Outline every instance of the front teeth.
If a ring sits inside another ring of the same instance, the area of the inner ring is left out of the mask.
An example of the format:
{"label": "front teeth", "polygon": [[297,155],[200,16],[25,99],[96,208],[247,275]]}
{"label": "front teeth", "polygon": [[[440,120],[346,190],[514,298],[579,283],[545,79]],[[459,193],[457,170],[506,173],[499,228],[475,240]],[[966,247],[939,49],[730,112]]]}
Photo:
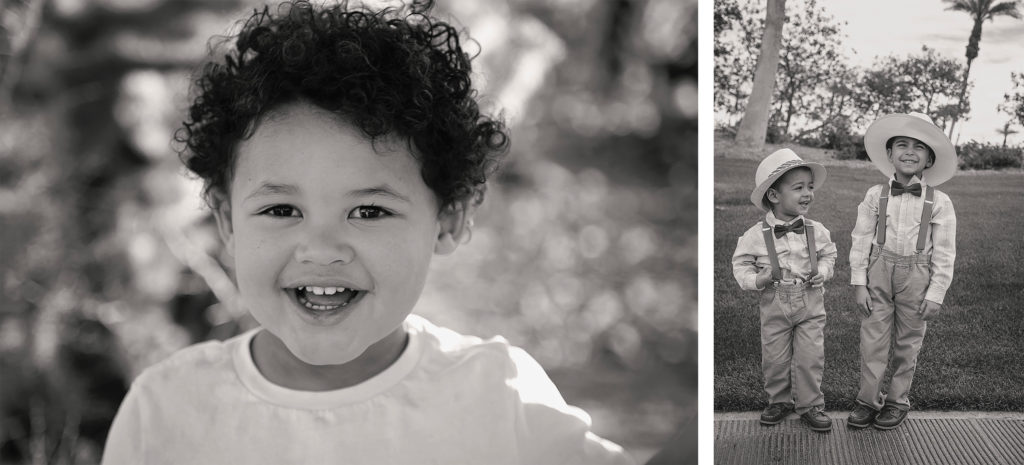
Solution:
{"label": "front teeth", "polygon": [[299,289],[303,289],[307,292],[310,292],[316,295],[333,295],[337,293],[346,291],[346,288],[340,287],[329,287],[307,286],[303,286]]}

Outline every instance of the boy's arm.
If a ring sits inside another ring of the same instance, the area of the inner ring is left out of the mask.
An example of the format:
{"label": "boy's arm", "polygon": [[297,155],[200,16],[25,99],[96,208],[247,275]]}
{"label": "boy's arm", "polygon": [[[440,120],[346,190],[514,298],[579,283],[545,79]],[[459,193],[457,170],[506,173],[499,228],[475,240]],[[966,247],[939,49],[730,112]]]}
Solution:
{"label": "boy's arm", "polygon": [[[758,248],[758,237],[753,234],[749,231],[739,238],[732,260],[734,277],[742,290],[761,290],[756,283],[757,276],[760,270],[756,262],[757,256],[762,256],[767,252],[762,248]],[[755,226],[755,230],[760,234],[760,228]],[[763,244],[763,238],[759,241]]]}
{"label": "boy's arm", "polygon": [[931,222],[931,237],[933,247],[931,259],[931,277],[929,286],[926,292],[925,299],[939,304],[943,304],[944,296],[951,282],[956,251],[956,218],[952,203],[946,195],[937,196]]}
{"label": "boy's arm", "polygon": [[867,191],[863,201],[859,204],[857,218],[851,234],[850,265],[852,285],[867,285],[867,268],[875,229],[879,214],[878,209],[878,202],[882,187],[874,186]]}
{"label": "boy's arm", "polygon": [[836,245],[831,239],[830,231],[819,223],[815,224],[815,237],[818,257],[817,272],[822,276],[825,281],[831,280],[834,276],[834,266],[838,255]]}

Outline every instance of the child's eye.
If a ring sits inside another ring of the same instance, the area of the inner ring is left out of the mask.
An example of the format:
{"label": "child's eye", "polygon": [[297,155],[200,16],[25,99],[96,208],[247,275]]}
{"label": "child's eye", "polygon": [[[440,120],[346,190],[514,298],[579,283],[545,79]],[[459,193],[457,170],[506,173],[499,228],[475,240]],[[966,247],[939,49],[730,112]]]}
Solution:
{"label": "child's eye", "polygon": [[372,219],[381,218],[389,215],[389,212],[382,208],[374,205],[367,206],[361,206],[357,207],[350,212],[349,218],[356,219]]}
{"label": "child's eye", "polygon": [[258,214],[276,217],[297,217],[301,216],[296,208],[288,205],[274,205],[262,211]]}

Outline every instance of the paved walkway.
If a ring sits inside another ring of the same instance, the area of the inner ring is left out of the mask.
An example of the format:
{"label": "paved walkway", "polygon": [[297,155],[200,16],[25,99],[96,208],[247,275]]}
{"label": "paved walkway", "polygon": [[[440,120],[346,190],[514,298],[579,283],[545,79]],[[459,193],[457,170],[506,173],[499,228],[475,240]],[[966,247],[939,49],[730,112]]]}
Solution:
{"label": "paved walkway", "polygon": [[760,412],[715,413],[715,464],[755,465],[760,464],[871,464],[1024,465],[1024,413],[1008,412],[911,412],[904,424],[890,432],[869,428],[857,430],[846,427],[847,411],[827,412],[833,420],[833,431],[826,433],[817,433],[807,428],[794,413],[780,425],[762,426],[758,421]]}

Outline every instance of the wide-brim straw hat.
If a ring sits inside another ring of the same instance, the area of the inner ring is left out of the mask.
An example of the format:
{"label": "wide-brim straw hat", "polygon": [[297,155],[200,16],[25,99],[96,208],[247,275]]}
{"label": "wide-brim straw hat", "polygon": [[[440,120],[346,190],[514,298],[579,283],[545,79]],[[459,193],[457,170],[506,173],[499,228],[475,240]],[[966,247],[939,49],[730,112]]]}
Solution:
{"label": "wide-brim straw hat", "polygon": [[763,201],[764,195],[774,182],[792,169],[800,167],[807,167],[811,169],[815,188],[820,188],[826,178],[826,170],[824,166],[818,163],[805,161],[790,149],[785,148],[775,151],[760,162],[755,177],[755,187],[750,196],[751,202],[766,212],[769,208]]}
{"label": "wide-brim straw hat", "polygon": [[957,156],[955,148],[940,128],[935,125],[930,117],[922,113],[912,112],[908,114],[891,114],[883,116],[873,122],[867,129],[864,139],[865,148],[871,160],[882,173],[891,178],[895,172],[895,167],[889,159],[885,144],[890,138],[898,136],[910,137],[920,140],[929,146],[935,154],[934,164],[923,171],[922,178],[928,185],[937,186],[951,179],[957,170]]}

